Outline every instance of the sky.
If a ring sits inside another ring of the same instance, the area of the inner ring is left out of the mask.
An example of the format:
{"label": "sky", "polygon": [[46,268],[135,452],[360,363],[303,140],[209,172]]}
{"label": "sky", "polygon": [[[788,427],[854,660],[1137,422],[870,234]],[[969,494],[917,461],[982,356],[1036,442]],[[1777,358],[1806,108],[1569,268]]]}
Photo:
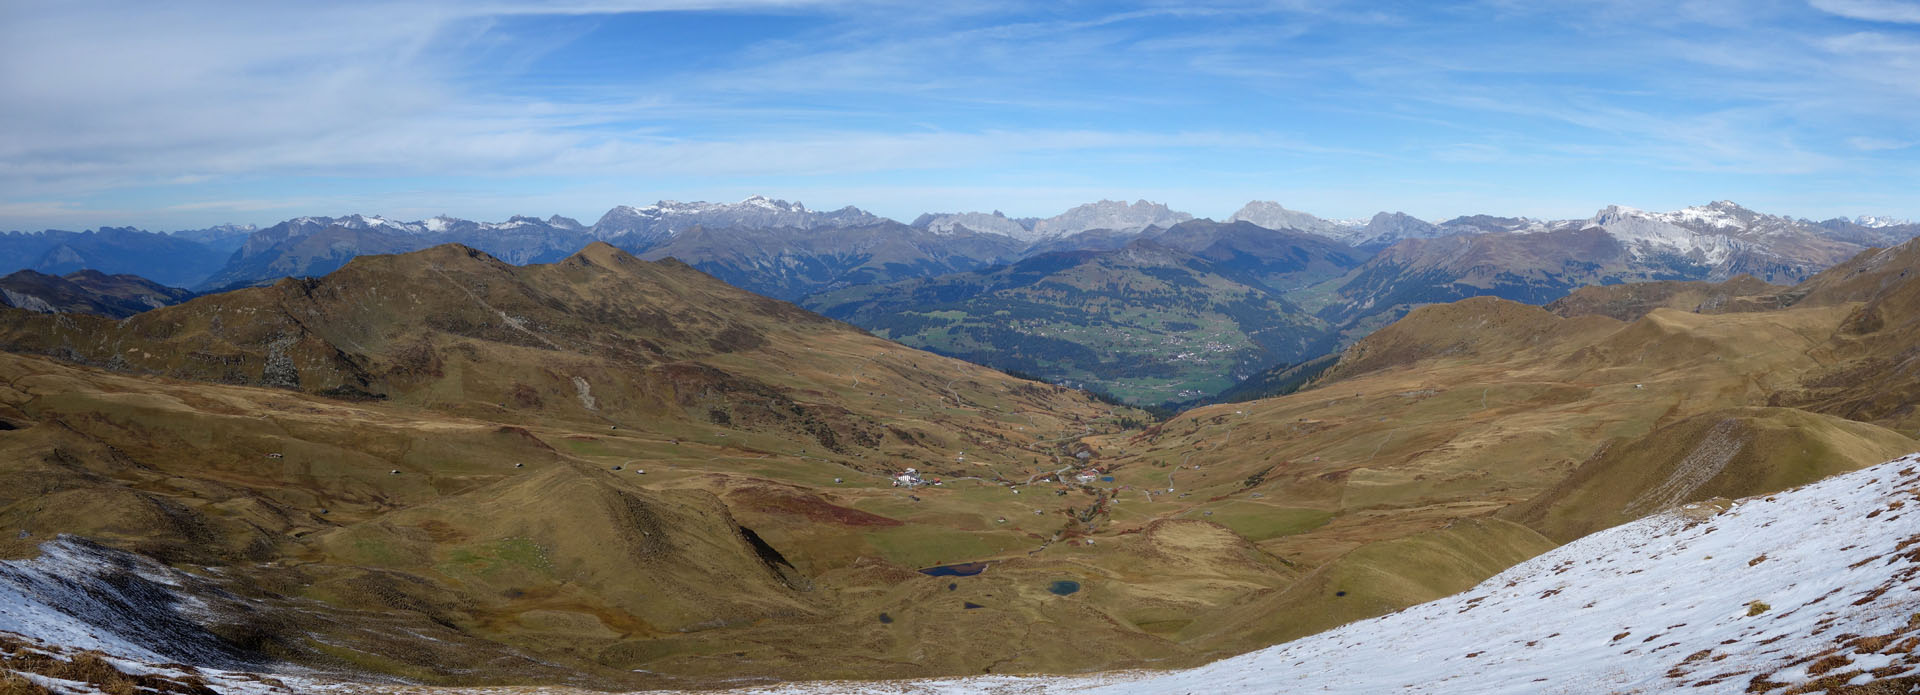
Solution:
{"label": "sky", "polygon": [[910,2],[806,0],[508,0],[296,3],[74,2],[0,2],[0,229],[82,229],[115,224],[169,230],[357,212],[411,220],[442,214],[481,220],[561,214],[591,222],[612,206],[670,200],[735,201],[757,193],[828,209],[851,205],[906,221],[923,212],[992,211],[1047,217],[1089,200],[1146,199],[1219,220],[1255,198],[1338,219],[1396,210],[1433,220],[1474,213],[1580,219],[1611,203],[1663,211],[1728,198],[1760,211],[1818,219],[1866,214],[1920,217],[1920,2],[1896,0],[1486,0],[1472,2],[1297,0],[1196,2]]}

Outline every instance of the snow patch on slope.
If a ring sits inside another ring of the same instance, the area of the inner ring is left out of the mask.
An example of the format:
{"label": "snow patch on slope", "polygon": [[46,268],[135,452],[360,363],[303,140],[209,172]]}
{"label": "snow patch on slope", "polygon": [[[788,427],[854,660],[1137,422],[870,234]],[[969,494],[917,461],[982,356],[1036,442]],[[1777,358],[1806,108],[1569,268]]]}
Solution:
{"label": "snow patch on slope", "polygon": [[0,562],[0,630],[61,646],[97,650],[125,658],[155,662],[182,661],[211,666],[240,667],[249,663],[200,625],[217,619],[217,610],[196,595],[219,595],[207,582],[142,557],[65,536],[40,545],[39,558]]}

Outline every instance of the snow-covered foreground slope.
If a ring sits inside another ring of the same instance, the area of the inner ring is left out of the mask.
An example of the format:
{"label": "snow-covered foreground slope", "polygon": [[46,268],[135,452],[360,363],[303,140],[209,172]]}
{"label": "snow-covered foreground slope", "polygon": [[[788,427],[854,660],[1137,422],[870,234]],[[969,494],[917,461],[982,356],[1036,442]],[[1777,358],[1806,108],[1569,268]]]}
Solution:
{"label": "snow-covered foreground slope", "polygon": [[1822,679],[1821,687],[1920,675],[1920,670],[1920,491],[1920,454],[1765,498],[1678,510],[1600,532],[1523,563],[1462,594],[1268,649],[1179,672],[1115,674],[1082,678],[987,677],[944,681],[794,685],[745,691],[755,693],[1164,693],[1666,693],[1819,692],[1794,687]]}

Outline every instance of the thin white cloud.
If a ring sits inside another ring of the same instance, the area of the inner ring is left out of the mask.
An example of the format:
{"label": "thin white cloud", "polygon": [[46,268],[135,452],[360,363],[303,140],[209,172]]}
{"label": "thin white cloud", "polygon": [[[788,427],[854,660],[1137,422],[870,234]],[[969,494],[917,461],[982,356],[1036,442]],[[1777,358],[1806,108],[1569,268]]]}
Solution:
{"label": "thin white cloud", "polygon": [[1901,23],[1920,23],[1920,3],[1897,0],[1810,0],[1809,4],[1815,8],[1828,13],[1852,19],[1876,22]]}
{"label": "thin white cloud", "polygon": [[1846,139],[1849,145],[1858,150],[1870,152],[1876,152],[1902,150],[1913,147],[1920,142],[1908,140],[1894,140],[1871,137],[1858,136]]}

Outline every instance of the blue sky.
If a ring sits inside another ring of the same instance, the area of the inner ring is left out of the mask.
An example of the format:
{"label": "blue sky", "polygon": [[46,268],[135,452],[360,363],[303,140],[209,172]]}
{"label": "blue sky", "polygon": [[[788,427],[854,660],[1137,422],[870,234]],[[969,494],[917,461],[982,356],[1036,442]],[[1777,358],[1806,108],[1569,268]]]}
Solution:
{"label": "blue sky", "polygon": [[1335,218],[1399,209],[1430,220],[1479,213],[1580,218],[1609,203],[1663,210],[1728,198],[1765,212],[1817,218],[1865,213],[1920,218],[1920,2],[1881,0],[1349,2],[1324,1],[959,3],[713,0],[494,2],[266,3],[0,2],[0,230],[128,225],[163,230],[357,212],[416,220],[439,213],[484,220],[559,213],[590,222],[612,205],[670,200],[737,200],[755,192],[828,209],[850,204],[905,221],[924,211],[994,210],[1041,217],[1101,198],[1153,200],[1216,219],[1257,198]]}

